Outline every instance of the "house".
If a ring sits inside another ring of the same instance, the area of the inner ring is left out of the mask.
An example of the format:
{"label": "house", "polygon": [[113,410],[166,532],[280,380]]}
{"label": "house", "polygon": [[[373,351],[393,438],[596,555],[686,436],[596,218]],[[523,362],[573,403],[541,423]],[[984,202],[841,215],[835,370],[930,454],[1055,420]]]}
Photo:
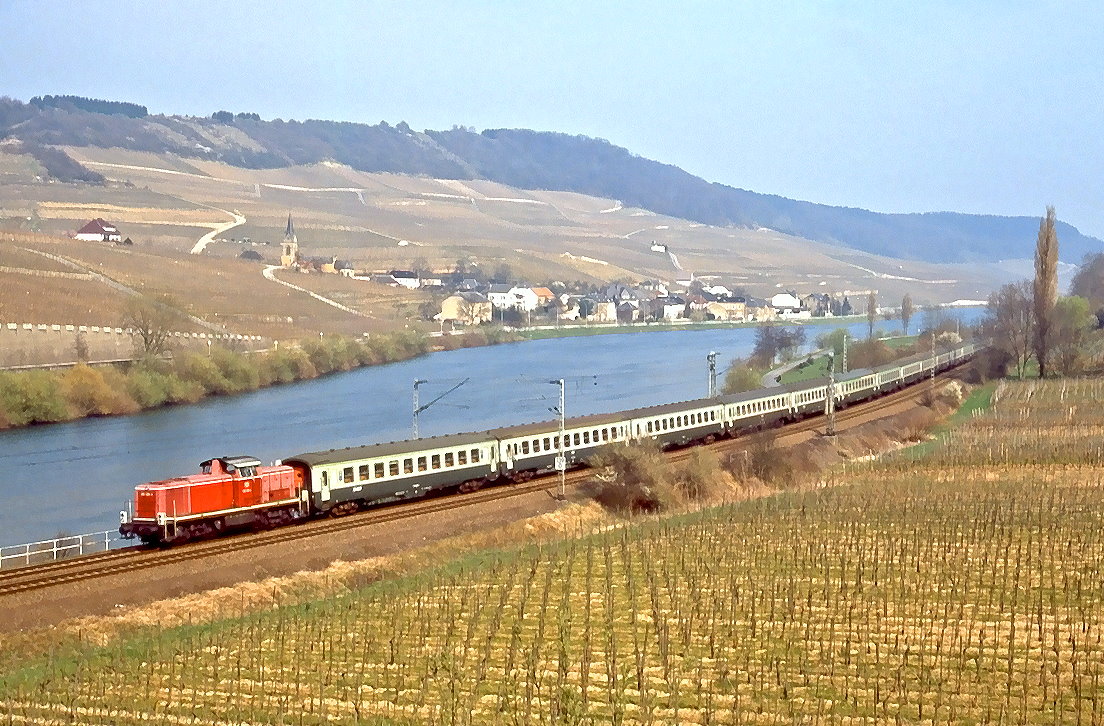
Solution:
{"label": "house", "polygon": [[416,289],[421,286],[421,282],[417,273],[409,270],[390,270],[388,273],[395,281],[400,286],[410,289]]}
{"label": "house", "polygon": [[606,323],[616,322],[618,319],[618,309],[616,303],[609,301],[599,302],[594,304],[592,312],[588,319],[595,322]]}
{"label": "house", "polygon": [[686,301],[680,297],[671,296],[656,298],[653,302],[652,309],[658,319],[672,321],[684,317],[686,306]]}
{"label": "house", "polygon": [[811,312],[813,316],[818,317],[831,316],[831,299],[829,295],[825,293],[811,293],[801,299],[803,307]]}
{"label": "house", "polygon": [[512,286],[508,284],[492,283],[488,288],[486,295],[492,306],[496,309],[508,309],[516,306],[517,300],[512,291]]}
{"label": "house", "polygon": [[547,287],[536,287],[531,289],[536,296],[538,306],[547,305],[556,299],[556,295]]}
{"label": "house", "polygon": [[493,310],[491,303],[486,296],[476,292],[459,292],[446,298],[442,302],[441,312],[433,318],[442,321],[451,321],[465,325],[478,325],[492,320]]}
{"label": "house", "polygon": [[[509,292],[515,296],[517,301],[515,307],[524,312],[530,312],[536,309],[540,303],[540,299],[535,291],[531,288],[514,287]],[[554,294],[550,297],[554,298]]]}
{"label": "house", "polygon": [[777,314],[775,308],[770,305],[766,300],[748,297],[746,299],[746,320],[759,322],[777,320]]}
{"label": "house", "polygon": [[780,313],[787,312],[796,312],[801,310],[803,306],[800,299],[792,292],[786,292],[777,294],[771,297],[769,303],[774,308]]}
{"label": "house", "polygon": [[422,278],[420,282],[421,282],[421,287],[425,288],[428,287],[442,287],[444,283],[441,278]]}
{"label": "house", "polygon": [[707,303],[705,309],[716,320],[735,322],[744,321],[747,317],[747,300],[742,296],[724,296]]}
{"label": "house", "polygon": [[638,318],[639,312],[639,305],[631,300],[617,304],[616,311],[616,318],[618,323],[632,323]]}
{"label": "house", "polygon": [[653,240],[650,246],[650,251],[660,253],[667,253],[668,250],[667,245],[657,242]]}
{"label": "house", "polygon": [[718,298],[723,297],[730,297],[734,294],[732,291],[723,285],[702,286],[702,293],[714,296]]}
{"label": "house", "polygon": [[119,230],[116,226],[99,218],[92,220],[79,229],[75,236],[75,240],[88,241],[117,242],[121,242],[122,238]]}

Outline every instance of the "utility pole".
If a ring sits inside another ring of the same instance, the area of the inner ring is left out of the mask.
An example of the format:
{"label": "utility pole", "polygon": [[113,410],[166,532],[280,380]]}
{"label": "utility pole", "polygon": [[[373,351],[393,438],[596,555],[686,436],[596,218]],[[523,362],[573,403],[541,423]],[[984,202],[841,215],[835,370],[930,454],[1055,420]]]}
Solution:
{"label": "utility pole", "polygon": [[709,398],[715,398],[717,395],[717,372],[716,368],[717,352],[711,351],[707,357],[709,372]]}
{"label": "utility pole", "polygon": [[413,382],[413,402],[412,431],[413,439],[419,439],[418,416],[422,409],[419,405],[419,385],[429,382],[425,379],[415,379]]}
{"label": "utility pole", "polygon": [[419,439],[419,430],[418,426],[419,414],[459,388],[471,379],[468,377],[457,383],[443,393],[424,405],[419,405],[419,385],[430,382],[425,379],[415,379],[413,383],[413,406],[412,427],[413,439]]}
{"label": "utility pole", "polygon": [[550,385],[559,385],[559,403],[557,410],[559,417],[559,430],[557,452],[554,468],[559,472],[560,482],[560,498],[565,500],[565,474],[567,466],[565,454],[565,382],[562,378],[547,381]]}
{"label": "utility pole", "polygon": [[845,334],[843,340],[841,370],[842,373],[846,373],[848,369],[847,356],[848,344],[849,336],[845,330]]}
{"label": "utility pole", "polygon": [[827,419],[826,436],[836,436],[835,415],[836,382],[835,371],[835,363],[834,356],[829,354],[829,381],[826,402],[826,413]]}

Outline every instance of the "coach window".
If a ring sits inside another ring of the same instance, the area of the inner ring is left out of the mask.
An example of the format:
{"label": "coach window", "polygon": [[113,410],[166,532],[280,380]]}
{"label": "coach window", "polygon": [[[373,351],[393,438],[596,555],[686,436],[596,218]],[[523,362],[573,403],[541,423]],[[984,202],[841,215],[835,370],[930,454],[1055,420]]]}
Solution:
{"label": "coach window", "polygon": [[601,430],[602,437],[602,441],[605,442],[609,441],[609,430],[610,429],[606,428]]}
{"label": "coach window", "polygon": [[431,456],[431,467],[435,470],[441,468],[441,458],[439,454],[435,454]]}
{"label": "coach window", "polygon": [[581,437],[580,438],[580,433],[577,432],[573,434],[574,446],[579,446]]}
{"label": "coach window", "polygon": [[472,449],[470,453],[471,453],[471,461],[473,464],[480,462],[480,451],[477,449]]}
{"label": "coach window", "polygon": [[530,453],[530,448],[528,440],[521,442],[521,453],[526,455]]}
{"label": "coach window", "polygon": [[582,437],[583,435],[583,444],[589,444],[590,442],[590,432],[588,431],[584,431]]}
{"label": "coach window", "polygon": [[457,461],[458,465],[467,465],[467,451],[462,450],[457,453]]}
{"label": "coach window", "polygon": [[380,479],[384,477],[384,462],[378,462],[374,464],[374,476],[376,479]]}
{"label": "coach window", "polygon": [[417,462],[418,460],[418,471],[423,472],[427,470],[427,456],[419,456]]}
{"label": "coach window", "polygon": [[369,465],[365,464],[360,465],[358,470],[359,480],[363,481],[369,479]]}
{"label": "coach window", "polygon": [[398,460],[391,460],[388,464],[388,471],[390,476],[399,476],[399,464]]}
{"label": "coach window", "polygon": [[414,464],[413,459],[404,459],[403,466],[404,474],[412,474],[414,471]]}
{"label": "coach window", "polygon": [[538,438],[533,440],[533,452],[536,453],[541,451],[541,439]]}
{"label": "coach window", "polygon": [[444,467],[450,467],[454,466],[454,456],[452,452],[448,452],[444,454]]}
{"label": "coach window", "polygon": [[646,426],[647,430],[648,433],[652,433],[652,422],[648,421]]}
{"label": "coach window", "polygon": [[544,441],[543,445],[545,451],[552,451],[551,438],[546,436],[543,441]]}
{"label": "coach window", "polygon": [[350,483],[354,481],[353,472],[353,467],[344,467],[342,474],[342,483]]}

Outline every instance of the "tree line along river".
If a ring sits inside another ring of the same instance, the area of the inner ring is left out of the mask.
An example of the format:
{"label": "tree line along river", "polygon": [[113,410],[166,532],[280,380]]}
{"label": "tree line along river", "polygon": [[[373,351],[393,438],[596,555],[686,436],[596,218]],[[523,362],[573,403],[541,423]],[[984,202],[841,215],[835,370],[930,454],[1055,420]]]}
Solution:
{"label": "tree line along river", "polygon": [[[641,406],[702,397],[708,394],[707,353],[717,351],[719,380],[733,357],[748,355],[754,344],[755,328],[645,332],[549,339],[436,353],[398,363],[364,368],[309,381],[126,416],[84,419],[66,423],[0,432],[0,546],[114,528],[136,484],[197,472],[199,462],[218,455],[253,455],[266,462],[304,452],[410,438],[413,380],[422,379],[420,402],[426,404],[464,379],[468,381],[423,412],[418,420],[421,437],[555,418],[559,389],[548,381],[565,378],[567,416],[623,410]],[[959,309],[947,313],[971,324],[982,314],[979,309]],[[807,325],[809,345],[832,325]],[[846,324],[854,336],[866,336],[864,322]],[[899,330],[899,325],[884,320],[878,327]]]}

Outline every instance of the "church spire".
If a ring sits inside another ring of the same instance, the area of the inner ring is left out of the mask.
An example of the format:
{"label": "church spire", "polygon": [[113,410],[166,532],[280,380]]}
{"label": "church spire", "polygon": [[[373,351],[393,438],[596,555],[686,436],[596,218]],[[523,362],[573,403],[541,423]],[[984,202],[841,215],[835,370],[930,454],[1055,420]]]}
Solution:
{"label": "church spire", "polygon": [[285,241],[294,242],[296,241],[296,237],[293,223],[291,213],[289,212],[287,224],[284,239]]}

